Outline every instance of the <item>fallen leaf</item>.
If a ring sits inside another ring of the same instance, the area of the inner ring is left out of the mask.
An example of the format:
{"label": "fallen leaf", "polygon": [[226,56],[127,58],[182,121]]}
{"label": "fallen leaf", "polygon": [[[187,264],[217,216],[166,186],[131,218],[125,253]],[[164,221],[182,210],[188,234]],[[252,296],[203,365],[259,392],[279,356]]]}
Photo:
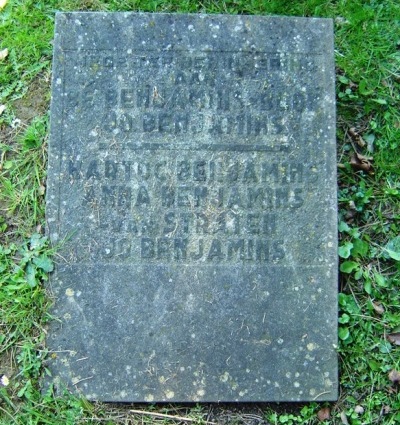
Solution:
{"label": "fallen leaf", "polygon": [[343,425],[349,425],[349,423],[346,415],[345,412],[342,411],[340,415],[341,420]]}
{"label": "fallen leaf", "polygon": [[0,0],[0,10],[2,10],[6,5],[8,0]]}
{"label": "fallen leaf", "polygon": [[373,159],[370,157],[366,157],[360,154],[356,153],[354,154],[353,154],[350,160],[350,165],[356,170],[362,170],[371,173],[373,172],[373,168],[371,162],[369,162]]}
{"label": "fallen leaf", "polygon": [[318,411],[317,416],[320,421],[329,420],[330,418],[330,409],[328,407],[324,407]]}
{"label": "fallen leaf", "polygon": [[400,332],[395,332],[387,335],[387,339],[392,343],[396,345],[400,345]]}
{"label": "fallen leaf", "polygon": [[381,412],[382,415],[388,415],[386,414],[390,413],[391,409],[391,407],[387,405],[386,405],[382,407]]}
{"label": "fallen leaf", "polygon": [[0,105],[0,115],[3,113],[6,108],[6,106],[4,105]]}
{"label": "fallen leaf", "polygon": [[400,382],[400,372],[394,369],[390,371],[388,375],[389,380],[394,383],[397,384]]}
{"label": "fallen leaf", "polygon": [[364,147],[366,144],[366,143],[360,135],[355,129],[356,128],[350,128],[348,131],[348,132],[351,137],[360,147]]}
{"label": "fallen leaf", "polygon": [[361,405],[357,405],[356,407],[355,405],[354,412],[361,415],[364,413],[364,409]]}
{"label": "fallen leaf", "polygon": [[379,314],[383,314],[385,310],[384,309],[384,308],[381,303],[378,303],[372,302],[372,305],[375,312]]}
{"label": "fallen leaf", "polygon": [[4,60],[8,55],[8,49],[6,48],[2,50],[0,50],[0,61]]}

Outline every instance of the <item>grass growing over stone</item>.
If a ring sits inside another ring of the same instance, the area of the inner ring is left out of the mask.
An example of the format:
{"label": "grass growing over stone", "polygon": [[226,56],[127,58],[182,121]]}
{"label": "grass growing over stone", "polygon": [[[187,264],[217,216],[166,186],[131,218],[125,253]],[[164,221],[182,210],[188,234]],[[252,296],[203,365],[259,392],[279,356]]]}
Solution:
{"label": "grass growing over stone", "polygon": [[[400,302],[399,297],[400,275],[400,5],[397,0],[345,1],[307,0],[290,2],[279,0],[194,1],[190,0],[10,0],[0,12],[0,51],[5,56],[0,62],[0,217],[0,424],[176,424],[180,423],[273,424],[316,424],[325,417],[325,424],[400,424]],[[50,73],[54,16],[55,10],[140,10],[144,11],[273,14],[326,17],[335,18],[337,82],[337,131],[339,180],[340,278],[339,297],[340,319],[339,345],[341,394],[338,403],[294,405],[208,406],[141,406],[149,414],[132,413],[141,407],[92,404],[69,394],[56,399],[50,393],[40,394],[39,377],[46,372],[45,359],[49,356],[44,345],[48,300],[42,285],[52,268],[53,255],[43,234]]]}

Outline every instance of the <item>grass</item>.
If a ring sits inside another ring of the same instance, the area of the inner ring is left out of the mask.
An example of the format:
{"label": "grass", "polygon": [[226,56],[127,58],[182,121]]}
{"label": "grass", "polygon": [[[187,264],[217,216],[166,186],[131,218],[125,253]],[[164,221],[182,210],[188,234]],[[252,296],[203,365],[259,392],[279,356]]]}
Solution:
{"label": "grass", "polygon": [[[357,425],[378,423],[386,425],[400,423],[400,389],[392,371],[400,371],[400,349],[393,336],[400,326],[400,81],[400,5],[397,0],[338,0],[266,1],[256,0],[198,1],[186,0],[10,0],[0,14],[0,50],[8,48],[8,57],[0,62],[0,105],[7,106],[0,118],[0,374],[0,424],[126,424],[185,423],[181,420],[154,416],[154,413],[190,418],[193,423],[206,423],[206,419],[225,424],[316,424],[327,407],[331,417],[323,423]],[[328,17],[334,18],[337,74],[337,129],[339,182],[340,298],[340,398],[337,403],[325,404],[234,406],[144,406],[151,413],[142,415],[130,412],[131,406],[92,404],[69,394],[57,399],[50,393],[40,394],[39,379],[46,370],[45,325],[49,318],[47,311],[49,302],[42,285],[52,268],[52,254],[43,235],[49,88],[54,14],[56,10],[128,10],[186,12],[268,14]]]}

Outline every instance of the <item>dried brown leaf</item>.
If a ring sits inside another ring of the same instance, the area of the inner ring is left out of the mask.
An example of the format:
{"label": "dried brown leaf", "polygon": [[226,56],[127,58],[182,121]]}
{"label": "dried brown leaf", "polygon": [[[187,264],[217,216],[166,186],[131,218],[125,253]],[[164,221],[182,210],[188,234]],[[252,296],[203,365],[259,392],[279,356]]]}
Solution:
{"label": "dried brown leaf", "polygon": [[361,405],[357,405],[356,407],[355,405],[354,412],[361,415],[364,413],[364,409]]}
{"label": "dried brown leaf", "polygon": [[392,343],[396,345],[400,345],[400,332],[395,332],[387,335],[387,339]]}
{"label": "dried brown leaf", "polygon": [[330,419],[330,411],[329,407],[325,407],[321,409],[320,409],[317,414],[317,418],[321,421],[328,420]]}
{"label": "dried brown leaf", "polygon": [[348,131],[348,132],[351,137],[360,147],[363,147],[367,144],[366,143],[361,136],[355,129],[356,128],[350,128]]}
{"label": "dried brown leaf", "polygon": [[4,60],[8,55],[8,49],[6,48],[2,50],[0,50],[0,61]]}
{"label": "dried brown leaf", "polygon": [[400,382],[400,372],[394,369],[390,371],[388,375],[389,380],[394,383],[397,384]]}
{"label": "dried brown leaf", "polygon": [[370,173],[373,172],[373,168],[371,162],[372,158],[363,156],[363,155],[356,153],[354,154],[353,154],[350,161],[350,165],[356,170],[362,170]]}
{"label": "dried brown leaf", "polygon": [[382,407],[381,412],[382,415],[386,415],[390,413],[391,411],[391,407],[387,405],[386,405]]}
{"label": "dried brown leaf", "polygon": [[342,411],[340,414],[340,417],[343,425],[349,425],[349,423],[346,415],[345,412]]}
{"label": "dried brown leaf", "polygon": [[372,303],[373,308],[376,313],[381,315],[382,314],[383,314],[385,310],[381,303],[377,303],[373,302]]}

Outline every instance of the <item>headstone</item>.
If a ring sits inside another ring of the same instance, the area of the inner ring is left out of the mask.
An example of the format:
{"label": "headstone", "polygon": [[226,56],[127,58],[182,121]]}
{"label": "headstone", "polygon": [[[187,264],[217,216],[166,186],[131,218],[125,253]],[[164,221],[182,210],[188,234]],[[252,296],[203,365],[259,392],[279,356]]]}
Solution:
{"label": "headstone", "polygon": [[333,33],[331,20],[277,17],[124,13],[58,13],[56,19],[47,205],[48,233],[57,251],[57,265],[49,284],[55,300],[47,343],[50,352],[48,384],[80,392],[90,400],[142,402],[294,401],[337,399],[337,229]]}

